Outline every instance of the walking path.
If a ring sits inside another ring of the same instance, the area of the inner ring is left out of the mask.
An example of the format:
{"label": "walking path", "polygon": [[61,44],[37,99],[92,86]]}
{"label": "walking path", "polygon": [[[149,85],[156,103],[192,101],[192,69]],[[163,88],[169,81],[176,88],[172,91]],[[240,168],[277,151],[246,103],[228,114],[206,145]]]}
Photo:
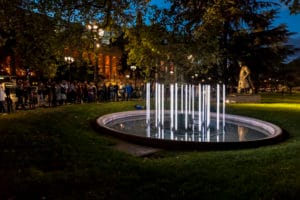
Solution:
{"label": "walking path", "polygon": [[139,145],[135,144],[129,143],[125,141],[118,140],[116,145],[113,146],[114,149],[124,152],[137,157],[145,157],[155,153],[159,151],[160,151],[160,149],[144,146]]}

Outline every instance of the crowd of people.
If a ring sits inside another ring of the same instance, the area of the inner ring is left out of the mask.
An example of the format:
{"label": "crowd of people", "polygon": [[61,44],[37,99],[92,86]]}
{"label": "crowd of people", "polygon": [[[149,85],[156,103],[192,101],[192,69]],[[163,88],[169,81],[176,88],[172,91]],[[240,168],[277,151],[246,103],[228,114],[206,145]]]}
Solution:
{"label": "crowd of people", "polygon": [[16,97],[14,102],[10,97],[12,91],[7,89],[2,84],[0,88],[0,112],[9,112],[14,109],[18,110],[23,109],[32,109],[36,107],[52,107],[69,104],[80,103],[102,102],[109,101],[127,101],[133,98],[144,98],[144,86],[134,88],[130,83],[108,84],[102,83],[96,84],[93,82],[79,82],[75,81],[69,82],[64,80],[60,81],[56,81],[49,79],[48,81],[39,83],[32,86],[28,80],[23,81],[21,80],[17,81],[14,93]]}

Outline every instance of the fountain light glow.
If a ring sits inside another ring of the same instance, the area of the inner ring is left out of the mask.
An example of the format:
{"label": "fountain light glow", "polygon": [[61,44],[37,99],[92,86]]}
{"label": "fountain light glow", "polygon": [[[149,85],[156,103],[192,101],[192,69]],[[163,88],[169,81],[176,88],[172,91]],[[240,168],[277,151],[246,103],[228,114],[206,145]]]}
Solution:
{"label": "fountain light glow", "polygon": [[[134,141],[140,141],[144,144],[161,145],[170,145],[172,140],[172,145],[176,145],[185,146],[185,148],[199,148],[203,144],[206,148],[210,145],[222,145],[228,147],[228,145],[238,146],[240,148],[245,148],[250,144],[254,146],[272,141],[276,141],[282,137],[282,130],[277,126],[264,121],[246,117],[225,114],[226,107],[226,88],[224,84],[215,86],[198,84],[196,85],[175,83],[168,86],[159,83],[155,83],[154,87],[149,83],[146,84],[146,110],[115,113],[97,118],[97,124],[105,130],[118,135],[124,135],[128,138],[134,138]],[[156,89],[153,93],[155,97],[151,97],[151,88]],[[155,102],[151,105],[151,99]],[[211,112],[212,108],[216,112]],[[150,107],[154,104],[154,108]]]}

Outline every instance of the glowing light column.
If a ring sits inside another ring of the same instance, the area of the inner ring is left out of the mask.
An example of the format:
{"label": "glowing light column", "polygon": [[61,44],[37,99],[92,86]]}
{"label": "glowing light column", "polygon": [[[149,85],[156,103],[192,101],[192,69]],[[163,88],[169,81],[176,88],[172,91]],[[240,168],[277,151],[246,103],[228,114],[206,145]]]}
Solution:
{"label": "glowing light column", "polygon": [[158,83],[155,83],[155,127],[158,128]]}
{"label": "glowing light column", "polygon": [[178,126],[178,85],[179,84],[175,83],[175,99],[174,97],[175,101],[175,109],[174,107],[175,111],[175,129],[177,132]]}
{"label": "glowing light column", "polygon": [[170,86],[170,131],[171,135],[170,133],[170,138],[173,139],[174,122],[174,86],[172,83]]}
{"label": "glowing light column", "polygon": [[210,125],[210,85],[207,85],[207,92],[206,90],[207,96],[207,127],[211,126]]}
{"label": "glowing light column", "polygon": [[222,90],[223,94],[223,105],[222,110],[223,108],[222,115],[223,115],[222,118],[223,118],[222,121],[223,138],[223,141],[225,141],[225,110],[226,96],[226,87],[224,83],[223,86],[223,92]]}
{"label": "glowing light column", "polygon": [[150,112],[151,108],[149,107],[151,106],[150,103],[150,83],[147,83],[146,86],[146,116],[147,132],[147,137],[150,137],[150,128],[151,124],[150,119]]}
{"label": "glowing light column", "polygon": [[219,123],[220,119],[220,86],[221,85],[217,84],[217,89],[216,93],[217,99],[216,105],[217,103],[216,107],[217,111],[216,115],[217,113],[216,120],[216,127],[217,135],[216,137],[218,143],[219,141],[219,132],[220,134],[219,127],[220,129],[219,125],[220,121]]}
{"label": "glowing light column", "polygon": [[201,109],[202,110],[201,108],[202,104],[201,100],[202,96],[202,92],[200,91],[202,91],[201,86],[201,84],[198,84],[198,129],[199,133],[201,131],[202,119],[202,113]]}
{"label": "glowing light column", "polygon": [[188,85],[185,85],[185,128],[187,131],[188,125]]}

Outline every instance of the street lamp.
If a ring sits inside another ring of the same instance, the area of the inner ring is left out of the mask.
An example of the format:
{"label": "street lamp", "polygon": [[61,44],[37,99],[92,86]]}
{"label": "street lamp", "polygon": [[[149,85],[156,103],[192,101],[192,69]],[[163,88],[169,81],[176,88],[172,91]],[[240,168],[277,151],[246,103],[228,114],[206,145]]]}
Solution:
{"label": "street lamp", "polygon": [[[94,82],[97,83],[98,76],[98,70],[97,72],[98,66],[98,56],[96,50],[97,47],[98,49],[101,45],[101,41],[105,33],[104,29],[100,28],[99,27],[95,22],[91,24],[87,24],[87,28],[93,35],[93,50],[95,55],[95,59],[94,74]],[[100,44],[98,43],[99,41],[100,43]]]}
{"label": "street lamp", "polygon": [[134,79],[134,87],[136,90],[136,77],[135,70],[138,68],[134,65],[132,65],[131,67],[130,65],[130,69],[133,71]]}
{"label": "street lamp", "polygon": [[74,58],[70,56],[66,56],[65,58],[64,56],[64,60],[68,63],[69,73],[69,83],[71,80],[71,69],[70,66],[71,68],[71,63],[75,62],[74,61]]}
{"label": "street lamp", "polygon": [[199,74],[197,73],[195,73],[195,77],[196,85],[198,82],[198,78]]}

